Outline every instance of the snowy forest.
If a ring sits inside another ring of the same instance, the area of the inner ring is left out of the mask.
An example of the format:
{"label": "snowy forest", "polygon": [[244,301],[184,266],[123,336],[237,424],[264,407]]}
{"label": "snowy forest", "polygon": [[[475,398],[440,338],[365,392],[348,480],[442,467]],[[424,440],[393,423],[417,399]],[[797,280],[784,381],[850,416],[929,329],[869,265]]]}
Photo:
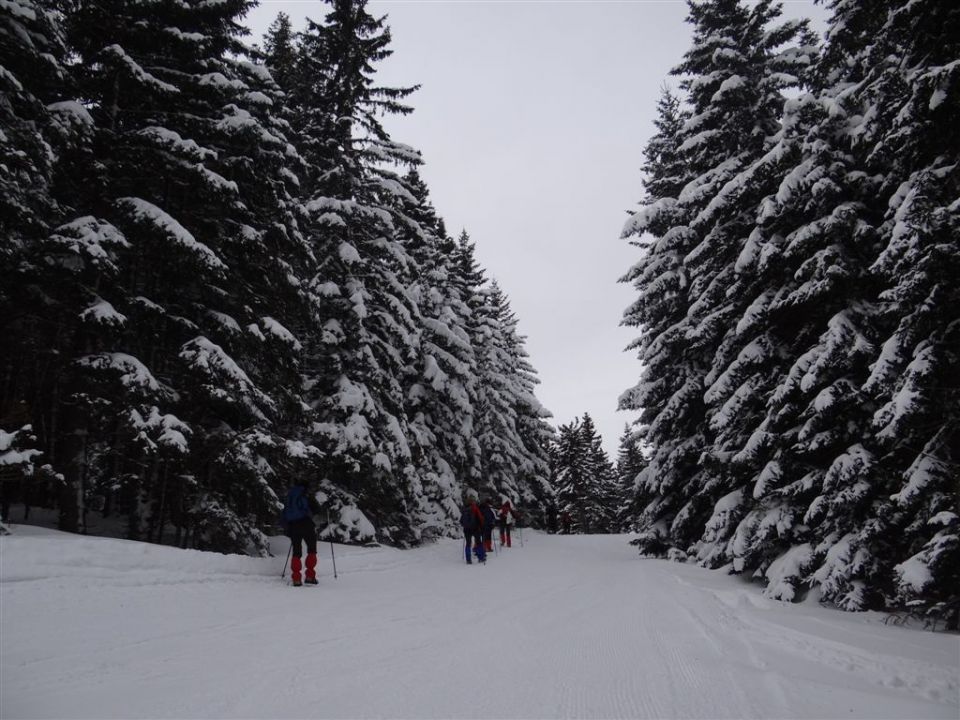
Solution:
{"label": "snowy forest", "polygon": [[477,262],[469,234],[449,235],[417,171],[420,154],[389,136],[383,118],[412,111],[404,101],[416,88],[381,87],[375,80],[376,65],[390,55],[390,29],[359,0],[335,0],[300,33],[280,14],[258,48],[242,22],[253,0],[11,0],[0,3],[0,318],[0,459],[5,500],[58,508],[60,529],[82,533],[90,511],[121,519],[124,537],[226,552],[264,553],[288,483],[311,480],[328,514],[325,538],[408,546],[432,536],[459,533],[459,505],[465,488],[503,496],[537,519],[550,492],[547,444],[554,432],[534,392],[538,382],[508,298]]}
{"label": "snowy forest", "polygon": [[638,382],[619,397],[619,407],[640,416],[623,430],[616,459],[609,458],[589,412],[555,427],[536,394],[539,382],[509,298],[478,260],[468,231],[449,233],[420,173],[420,152],[390,137],[391,117],[409,115],[415,87],[383,87],[376,67],[391,54],[390,27],[361,0],[329,0],[301,32],[281,12],[261,42],[243,24],[255,0],[0,0],[0,476],[4,503],[57,509],[59,529],[84,533],[91,512],[117,521],[125,538],[206,550],[266,555],[287,485],[310,480],[326,514],[323,539],[410,547],[439,536],[457,536],[464,491],[509,499],[529,524],[554,530],[565,515],[573,533],[630,533],[639,554],[720,568],[761,582],[768,596],[789,602],[815,596],[844,610],[901,609],[956,627],[960,618],[960,100],[960,6],[936,0],[831,0],[823,39],[805,21],[784,20],[774,0],[688,0],[691,46],[664,83],[653,136],[643,145],[642,192],[622,231],[638,261],[622,276],[635,297],[621,321],[635,330]]}
{"label": "snowy forest", "polygon": [[638,383],[621,395],[620,406],[641,412],[639,432],[652,457],[635,481],[630,522],[641,553],[693,562],[761,579],[770,597],[793,601],[810,592],[843,609],[900,608],[958,626],[960,591],[960,313],[960,5],[932,0],[833,0],[822,45],[805,22],[782,20],[777,2],[689,2],[692,44],[675,69],[677,90],[666,84],[658,106],[657,132],[645,146],[644,196],[622,231],[640,250],[638,261],[622,278],[637,290],[622,322],[639,329],[633,346],[643,365]]}

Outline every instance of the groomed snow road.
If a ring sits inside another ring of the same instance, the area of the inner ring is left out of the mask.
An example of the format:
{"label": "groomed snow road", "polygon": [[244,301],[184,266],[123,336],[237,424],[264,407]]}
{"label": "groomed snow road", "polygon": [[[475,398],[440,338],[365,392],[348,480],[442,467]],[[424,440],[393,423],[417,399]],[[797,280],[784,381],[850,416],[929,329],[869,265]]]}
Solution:
{"label": "groomed snow road", "polygon": [[883,625],[882,615],[841,613],[812,604],[786,605],[762,598],[759,589],[731,576],[673,563],[639,559],[624,536],[565,537],[525,532],[525,546],[502,551],[484,566],[463,564],[458,543],[450,539],[414,551],[336,546],[339,580],[332,577],[329,545],[322,545],[319,587],[292,588],[279,580],[287,545],[276,538],[277,559],[219,555],[14,526],[15,534],[0,541],[0,718],[95,718],[958,718],[958,636]]}

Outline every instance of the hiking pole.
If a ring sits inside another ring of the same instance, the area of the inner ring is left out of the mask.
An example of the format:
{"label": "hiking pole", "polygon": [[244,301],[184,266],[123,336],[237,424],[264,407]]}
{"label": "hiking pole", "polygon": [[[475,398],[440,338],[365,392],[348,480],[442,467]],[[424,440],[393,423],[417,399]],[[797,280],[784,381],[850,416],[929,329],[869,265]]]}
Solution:
{"label": "hiking pole", "polygon": [[292,552],[293,542],[291,538],[291,542],[285,562],[281,576],[281,580],[285,578],[285,572],[291,556]]}
{"label": "hiking pole", "polygon": [[[338,577],[335,560],[334,550],[332,540],[332,533],[329,541],[331,553],[332,565],[335,579],[338,579]],[[329,530],[330,522],[330,513],[328,508],[327,513],[327,530]]]}

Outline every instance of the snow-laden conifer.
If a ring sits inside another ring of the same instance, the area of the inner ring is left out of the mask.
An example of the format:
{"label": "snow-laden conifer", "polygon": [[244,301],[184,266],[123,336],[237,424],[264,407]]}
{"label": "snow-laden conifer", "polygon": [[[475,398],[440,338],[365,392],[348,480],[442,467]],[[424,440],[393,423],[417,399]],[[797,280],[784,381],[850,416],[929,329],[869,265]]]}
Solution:
{"label": "snow-laden conifer", "polygon": [[421,488],[414,520],[431,534],[459,532],[460,501],[464,487],[475,474],[470,465],[474,435],[474,403],[476,396],[476,360],[468,329],[469,313],[462,284],[456,282],[455,243],[448,236],[430,201],[427,186],[414,169],[403,179],[411,197],[400,200],[396,216],[398,237],[415,263],[417,271],[410,291],[420,313],[418,322],[421,334],[420,355],[404,371],[405,406],[414,461]]}
{"label": "snow-laden conifer", "polygon": [[561,514],[570,514],[572,532],[583,533],[611,532],[615,529],[618,500],[614,478],[614,469],[601,445],[602,441],[589,414],[585,413],[582,419],[576,418],[570,423],[561,426],[551,452],[552,482],[556,495],[557,510]]}
{"label": "snow-laden conifer", "polygon": [[[76,3],[65,17],[69,42],[80,61],[74,67],[82,108],[91,126],[91,152],[81,159],[65,195],[79,217],[60,226],[45,242],[50,272],[73,277],[73,283],[46,282],[54,293],[70,333],[58,339],[72,379],[64,418],[80,415],[82,447],[60,450],[78,501],[85,495],[76,478],[81,477],[111,505],[115,500],[130,513],[130,536],[163,539],[165,523],[171,523],[180,541],[222,549],[263,550],[263,537],[256,528],[274,517],[277,504],[268,454],[245,455],[254,425],[270,429],[297,405],[286,388],[295,386],[298,341],[287,328],[303,300],[291,267],[304,267],[307,248],[297,236],[296,180],[297,158],[284,134],[284,122],[269,113],[276,86],[265,71],[246,61],[239,22],[250,3],[240,1],[215,4]],[[166,426],[177,427],[177,442],[157,442],[164,432],[145,418],[165,418]],[[260,364],[266,357],[277,360],[271,369]]]}
{"label": "snow-laden conifer", "polygon": [[[956,281],[960,268],[958,195],[960,191],[960,146],[954,129],[960,115],[960,103],[950,89],[960,80],[960,10],[946,3],[888,3],[880,29],[858,58],[864,76],[852,93],[865,111],[852,141],[867,170],[883,178],[875,203],[885,216],[881,229],[883,248],[870,270],[880,284],[876,324],[878,335],[863,391],[876,402],[871,429],[877,457],[877,500],[880,508],[870,536],[885,581],[892,565],[897,594],[892,600],[956,628],[960,619],[960,527],[956,477],[960,420],[956,377],[960,376],[960,287]],[[862,7],[846,6],[845,22],[858,24],[866,21]],[[896,538],[894,553],[889,537]]]}
{"label": "snow-laden conifer", "polygon": [[[794,600],[810,585],[817,585],[822,598],[850,610],[898,604],[956,623],[957,515],[950,478],[955,459],[954,390],[950,380],[957,372],[954,258],[949,240],[956,232],[957,149],[948,128],[957,112],[944,89],[955,77],[957,11],[939,4],[889,2],[875,5],[835,1],[823,53],[804,46],[769,56],[771,64],[791,62],[798,72],[771,74],[773,83],[801,81],[800,91],[783,102],[783,115],[756,155],[723,184],[689,183],[676,198],[651,202],[627,224],[626,232],[653,231],[652,252],[627,276],[649,290],[624,318],[656,338],[681,338],[688,356],[711,344],[716,348],[703,384],[706,424],[696,470],[684,466],[695,490],[679,519],[705,518],[702,536],[688,547],[704,565],[726,564],[766,580],[770,596]],[[671,237],[669,225],[686,206],[699,212],[686,226],[705,239],[675,266],[688,270],[689,304],[678,309],[672,326],[647,308],[674,296],[649,268],[670,266],[660,238]],[[663,416],[637,400],[661,398],[672,378],[656,370],[662,357],[676,357],[641,337],[648,378],[623,400],[641,408],[655,445],[652,466],[664,465],[689,438],[676,423],[657,425]],[[677,517],[667,524],[677,501],[649,469],[641,474],[637,497],[647,503],[640,542],[647,551],[664,552],[678,531]],[[700,160],[725,137],[725,129],[685,139],[678,149]],[[712,103],[741,86],[711,73],[687,86],[693,99],[703,83],[720,82]],[[662,134],[649,144],[660,156],[672,146]],[[691,189],[704,190],[699,209],[690,204]],[[718,3],[702,9],[704,18],[729,6]],[[675,401],[670,420],[690,403]],[[709,59],[731,58],[726,52],[714,52]],[[710,116],[694,111],[698,126]],[[658,177],[674,177],[665,164]]]}
{"label": "snow-laden conifer", "polygon": [[389,30],[382,19],[371,16],[362,0],[335,0],[322,24],[311,21],[299,40],[297,84],[293,89],[299,145],[311,168],[304,187],[310,219],[307,234],[318,262],[310,282],[321,303],[308,350],[311,357],[306,377],[308,401],[315,413],[314,437],[327,455],[323,480],[348,494],[336,504],[359,507],[389,542],[406,543],[418,540],[422,528],[411,518],[422,490],[413,461],[406,415],[403,381],[405,369],[420,353],[419,309],[409,287],[418,269],[398,237],[399,203],[413,199],[395,168],[403,170],[420,163],[419,153],[392,140],[379,119],[382,114],[411,112],[402,102],[415,88],[380,88],[373,79],[374,66],[391,54]]}
{"label": "snow-laden conifer", "polygon": [[43,293],[37,289],[37,244],[60,219],[62,211],[53,193],[56,171],[56,148],[77,137],[63,139],[56,113],[50,106],[64,100],[66,74],[62,64],[66,51],[58,18],[49,4],[32,0],[13,0],[0,6],[0,186],[0,317],[0,335],[0,364],[4,365],[0,410],[0,464],[17,470],[17,477],[32,474],[34,452],[26,448],[36,444],[38,437],[31,431],[37,392],[34,370],[43,370],[35,362],[40,343],[35,336],[41,321],[30,309],[43,302]]}
{"label": "snow-laden conifer", "polygon": [[[641,418],[654,453],[637,487],[646,498],[641,524],[646,528],[637,542],[648,552],[661,552],[670,544],[682,552],[694,552],[708,565],[723,561],[710,537],[706,546],[696,546],[712,516],[711,505],[722,498],[726,508],[737,495],[730,495],[734,485],[725,467],[731,455],[714,442],[718,426],[733,412],[721,406],[718,419],[712,386],[730,358],[729,330],[743,311],[744,291],[737,287],[736,263],[751,231],[755,207],[768,177],[747,170],[770,150],[777,130],[783,90],[794,86],[809,60],[794,42],[808,39],[803,22],[776,23],[780,8],[767,1],[748,6],[732,1],[713,3],[689,3],[694,44],[674,72],[681,76],[689,110],[682,112],[668,93],[659,102],[658,133],[646,148],[648,194],[644,207],[625,224],[624,237],[652,233],[654,240],[639,239],[646,255],[623,279],[636,285],[642,297],[625,312],[624,323],[641,326],[643,334],[635,343],[644,366],[644,378],[621,398],[621,408],[644,410]],[[739,404],[756,404],[748,386],[739,386]]]}
{"label": "snow-laden conifer", "polygon": [[479,303],[475,308],[477,316],[473,339],[477,361],[477,404],[475,412],[476,439],[479,447],[480,467],[480,482],[483,488],[510,500],[515,507],[526,509],[541,506],[549,494],[547,457],[543,439],[550,434],[544,419],[550,416],[533,394],[536,382],[535,374],[527,361],[522,337],[516,331],[517,319],[499,285],[495,282],[477,290]]}
{"label": "snow-laden conifer", "polygon": [[627,424],[619,440],[618,452],[614,470],[617,489],[617,522],[619,529],[636,529],[635,524],[643,509],[638,503],[642,502],[643,494],[637,491],[637,483],[640,472],[646,467],[647,462],[642,445],[641,434]]}

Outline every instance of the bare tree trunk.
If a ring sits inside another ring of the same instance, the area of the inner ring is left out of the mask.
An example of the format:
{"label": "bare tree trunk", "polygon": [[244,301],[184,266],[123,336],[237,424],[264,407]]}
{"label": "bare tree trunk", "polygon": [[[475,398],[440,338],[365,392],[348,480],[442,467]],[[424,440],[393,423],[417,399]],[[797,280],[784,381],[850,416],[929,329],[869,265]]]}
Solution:
{"label": "bare tree trunk", "polygon": [[105,519],[112,513],[116,491],[111,489],[116,480],[121,475],[121,467],[123,451],[121,439],[121,422],[118,417],[113,434],[113,456],[110,481],[107,489],[104,489],[104,505],[102,511],[102,515]]}
{"label": "bare tree trunk", "polygon": [[138,540],[140,536],[140,522],[139,505],[138,501],[143,481],[143,470],[141,469],[136,475],[136,483],[124,489],[128,496],[129,506],[127,532],[127,539],[134,540]]}
{"label": "bare tree trunk", "polygon": [[63,433],[58,454],[65,458],[64,473],[64,482],[60,492],[60,510],[58,528],[70,532],[83,532],[83,507],[85,468],[86,461],[87,419],[85,410],[75,400],[67,402],[63,414]]}
{"label": "bare tree trunk", "polygon": [[137,510],[141,520],[141,527],[144,520],[147,522],[146,532],[140,537],[148,541],[152,538],[156,522],[156,517],[153,511],[151,499],[155,488],[157,484],[157,479],[159,472],[159,461],[152,460],[146,482],[141,484],[137,497]]}
{"label": "bare tree trunk", "polygon": [[163,540],[163,534],[165,522],[166,506],[166,496],[169,468],[169,462],[163,462],[163,478],[161,484],[161,488],[157,521],[157,530],[155,539],[155,543],[162,544]]}

